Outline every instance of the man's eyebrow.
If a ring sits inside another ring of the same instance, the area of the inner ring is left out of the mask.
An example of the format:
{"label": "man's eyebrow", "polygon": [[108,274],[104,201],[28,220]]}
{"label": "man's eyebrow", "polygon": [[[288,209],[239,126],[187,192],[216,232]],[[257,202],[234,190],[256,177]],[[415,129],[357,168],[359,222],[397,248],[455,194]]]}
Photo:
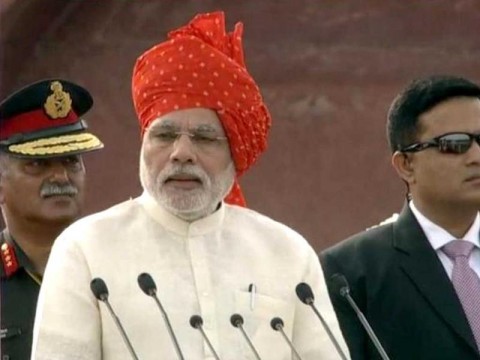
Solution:
{"label": "man's eyebrow", "polygon": [[[165,120],[153,123],[147,131],[177,131],[181,128],[172,121],[166,118]],[[218,133],[222,130],[217,126],[213,124],[199,124],[186,130],[190,131],[203,132],[214,133]]]}
{"label": "man's eyebrow", "polygon": [[217,126],[210,124],[201,124],[197,126],[196,126],[190,130],[192,130],[202,132],[220,132],[220,130]]}
{"label": "man's eyebrow", "polygon": [[154,123],[149,129],[149,131],[168,130],[175,130],[179,128],[175,126],[172,121],[168,120],[164,120],[166,121],[158,122]]}

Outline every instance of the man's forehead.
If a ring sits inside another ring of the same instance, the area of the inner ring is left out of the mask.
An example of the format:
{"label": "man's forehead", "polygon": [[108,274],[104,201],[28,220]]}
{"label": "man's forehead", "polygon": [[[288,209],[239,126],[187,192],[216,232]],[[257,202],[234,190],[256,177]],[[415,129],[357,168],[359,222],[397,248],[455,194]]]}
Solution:
{"label": "man's forehead", "polygon": [[466,132],[477,133],[480,129],[480,99],[473,97],[462,97],[450,98],[439,103],[427,111],[424,112],[418,116],[418,123],[417,127],[419,135],[426,133],[430,136],[437,136],[449,132]]}
{"label": "man's forehead", "polygon": [[221,129],[223,128],[217,115],[214,111],[206,109],[191,109],[187,110],[182,110],[166,114],[154,120],[149,128],[166,127],[180,127],[192,129]]}

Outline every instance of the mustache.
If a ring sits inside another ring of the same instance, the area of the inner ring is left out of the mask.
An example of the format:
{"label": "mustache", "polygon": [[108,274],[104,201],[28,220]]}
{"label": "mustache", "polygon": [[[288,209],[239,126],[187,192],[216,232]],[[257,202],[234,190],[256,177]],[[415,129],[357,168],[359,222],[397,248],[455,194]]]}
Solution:
{"label": "mustache", "polygon": [[201,168],[191,165],[173,165],[163,170],[160,174],[160,179],[159,179],[162,183],[171,177],[176,176],[189,176],[197,178],[201,181],[202,184],[206,184],[209,180],[208,176]]}
{"label": "mustache", "polygon": [[78,188],[71,184],[45,183],[41,188],[40,192],[40,196],[43,198],[51,197],[52,196],[60,196],[64,195],[69,196],[74,196],[78,194]]}

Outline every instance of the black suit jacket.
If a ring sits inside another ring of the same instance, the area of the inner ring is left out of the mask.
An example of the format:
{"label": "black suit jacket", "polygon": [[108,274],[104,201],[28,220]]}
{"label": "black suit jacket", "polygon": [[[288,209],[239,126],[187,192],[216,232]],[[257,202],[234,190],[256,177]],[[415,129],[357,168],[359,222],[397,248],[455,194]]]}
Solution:
{"label": "black suit jacket", "polygon": [[325,251],[320,256],[330,294],[343,333],[349,347],[353,360],[380,359],[355,314],[346,301],[331,284],[330,277],[337,272],[345,275],[350,285],[352,296],[366,316],[391,360],[479,360],[480,356],[475,344],[474,338],[450,279],[410,209],[406,205],[396,222],[380,226],[358,234]]}

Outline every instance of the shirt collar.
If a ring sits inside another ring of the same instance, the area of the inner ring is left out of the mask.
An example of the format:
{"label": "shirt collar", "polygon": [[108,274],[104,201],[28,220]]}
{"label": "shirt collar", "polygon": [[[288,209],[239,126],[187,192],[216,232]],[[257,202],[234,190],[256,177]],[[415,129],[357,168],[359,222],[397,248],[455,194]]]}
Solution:
{"label": "shirt collar", "polygon": [[[409,206],[424,232],[428,240],[434,249],[434,250],[438,250],[451,241],[458,239],[452,235],[444,229],[427,218],[416,208],[413,201],[410,201]],[[470,228],[463,237],[462,240],[468,241],[473,243],[477,247],[479,247],[480,219],[480,215],[477,213],[475,220]]]}
{"label": "shirt collar", "polygon": [[139,198],[140,203],[148,214],[156,221],[170,231],[185,236],[192,236],[203,235],[217,230],[223,222],[225,214],[225,204],[222,202],[218,210],[208,216],[192,222],[188,222],[176,216],[160,206],[154,198],[145,191]]}

